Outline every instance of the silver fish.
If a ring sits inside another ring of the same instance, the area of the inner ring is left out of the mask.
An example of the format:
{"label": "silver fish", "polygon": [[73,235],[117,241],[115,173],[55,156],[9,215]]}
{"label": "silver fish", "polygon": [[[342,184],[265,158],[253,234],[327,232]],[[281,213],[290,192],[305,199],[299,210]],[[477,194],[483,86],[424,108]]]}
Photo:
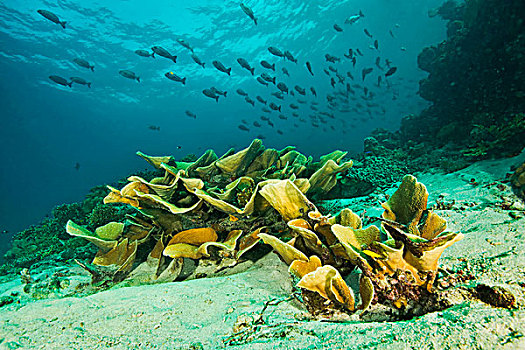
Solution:
{"label": "silver fish", "polygon": [[54,75],[50,75],[52,76],[49,76],[49,79],[60,85],[71,87],[72,86],[72,82],[68,82],[66,79],[59,76]]}
{"label": "silver fish", "polygon": [[241,67],[246,69],[251,72],[252,75],[254,75],[254,68],[250,66],[250,65],[246,59],[242,58],[238,58],[237,61]]}
{"label": "silver fish", "polygon": [[84,68],[91,69],[89,70],[94,71],[94,65],[92,65],[87,61],[83,59],[79,58],[75,58],[74,60],[73,58],[73,62],[80,66]]}
{"label": "silver fish", "polygon": [[140,49],[138,50],[133,51],[138,55],[142,57],[150,57],[155,58],[154,53],[150,53],[149,51]]}
{"label": "silver fish", "polygon": [[196,54],[192,53],[191,57],[194,61],[196,63],[202,67],[203,68],[205,68],[205,63],[201,61],[199,57]]}
{"label": "silver fish", "polygon": [[241,8],[246,15],[248,15],[254,22],[256,26],[257,24],[257,19],[254,14],[253,10],[247,6],[243,3],[241,1],[240,6]]}
{"label": "silver fish", "polygon": [[60,21],[57,15],[47,10],[37,10],[38,13],[47,19],[53,22],[62,26],[64,30],[66,27],[66,21]]}
{"label": "silver fish", "polygon": [[158,55],[162,57],[167,58],[171,60],[175,63],[176,63],[177,56],[170,54],[167,50],[160,46],[153,46],[151,49]]}
{"label": "silver fish", "polygon": [[226,68],[220,61],[216,60],[212,62],[212,63],[216,69],[229,75],[231,75],[231,66],[230,68]]}
{"label": "silver fish", "polygon": [[127,70],[120,70],[119,73],[120,75],[129,79],[137,80],[137,82],[140,82],[140,77],[137,76],[133,71]]}
{"label": "silver fish", "polygon": [[91,82],[88,82],[84,79],[80,77],[70,77],[71,82],[73,82],[77,84],[86,85],[87,85],[89,89],[91,86]]}

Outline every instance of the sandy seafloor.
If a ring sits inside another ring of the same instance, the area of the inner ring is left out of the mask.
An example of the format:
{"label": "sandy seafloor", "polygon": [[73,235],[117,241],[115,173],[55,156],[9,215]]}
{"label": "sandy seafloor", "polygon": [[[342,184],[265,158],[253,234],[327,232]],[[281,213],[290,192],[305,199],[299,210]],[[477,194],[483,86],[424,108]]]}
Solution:
{"label": "sandy seafloor", "polygon": [[[429,206],[441,194],[445,201],[457,200],[453,210],[438,210],[439,214],[447,219],[449,230],[464,232],[465,238],[446,250],[440,261],[441,268],[475,274],[476,279],[466,284],[484,283],[493,286],[501,286],[514,295],[518,306],[514,309],[496,308],[477,300],[468,300],[443,311],[434,312],[407,321],[365,322],[354,317],[352,322],[341,323],[312,321],[307,318],[305,307],[293,300],[270,306],[264,314],[264,322],[251,341],[240,345],[228,345],[223,341],[233,334],[233,327],[238,317],[258,315],[267,300],[288,298],[292,288],[286,267],[273,252],[262,258],[246,271],[226,276],[162,284],[117,288],[82,297],[68,297],[31,300],[23,293],[21,281],[3,278],[0,288],[0,297],[18,291],[17,301],[0,309],[0,349],[219,349],[223,348],[242,349],[468,349],[525,349],[525,221],[522,203],[514,203],[514,210],[501,209],[502,197],[515,200],[508,187],[498,189],[492,182],[503,180],[510,167],[525,159],[525,153],[517,157],[494,161],[484,161],[452,174],[416,174],[430,191]],[[343,201],[354,211],[365,209],[372,214],[381,214],[380,198],[371,196]],[[79,268],[72,266],[60,268],[69,270],[71,283],[90,279]],[[470,184],[471,179],[475,179],[476,185]]]}

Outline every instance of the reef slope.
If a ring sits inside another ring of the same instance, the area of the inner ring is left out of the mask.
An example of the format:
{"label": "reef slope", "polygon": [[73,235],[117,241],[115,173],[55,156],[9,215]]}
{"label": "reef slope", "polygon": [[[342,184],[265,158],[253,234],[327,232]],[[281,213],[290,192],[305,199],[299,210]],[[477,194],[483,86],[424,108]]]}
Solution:
{"label": "reef slope", "polygon": [[[450,273],[450,295],[450,299],[457,301],[453,307],[405,321],[379,322],[357,320],[343,323],[310,321],[303,306],[295,300],[288,300],[293,287],[286,266],[274,253],[270,253],[244,272],[227,276],[163,284],[112,289],[88,296],[32,301],[21,298],[21,304],[13,303],[3,307],[0,316],[0,349],[32,348],[51,349],[154,349],[205,349],[232,348],[266,349],[270,348],[293,349],[363,348],[388,349],[422,348],[429,349],[454,348],[505,349],[525,348],[525,238],[525,223],[523,203],[515,202],[508,185],[498,185],[513,164],[524,162],[525,153],[517,157],[494,161],[484,161],[452,174],[418,174],[418,178],[427,185],[430,193],[429,204],[438,199],[443,209],[436,212],[446,219],[450,230],[464,232],[465,238],[445,251],[441,258],[441,269]],[[484,302],[473,296],[465,297],[465,291],[480,284],[499,287],[516,300],[512,308],[493,307],[487,303],[496,303],[497,294],[479,295]],[[269,305],[262,315],[262,321],[243,336],[234,336],[234,330],[243,331],[243,324],[253,324],[268,300],[285,300],[275,305]],[[380,213],[379,203],[372,196],[352,200],[354,210],[368,209],[372,202]],[[0,296],[15,291],[23,294],[20,281],[4,281],[0,286]],[[454,281],[458,274],[473,277]],[[368,203],[360,209],[357,203]]]}

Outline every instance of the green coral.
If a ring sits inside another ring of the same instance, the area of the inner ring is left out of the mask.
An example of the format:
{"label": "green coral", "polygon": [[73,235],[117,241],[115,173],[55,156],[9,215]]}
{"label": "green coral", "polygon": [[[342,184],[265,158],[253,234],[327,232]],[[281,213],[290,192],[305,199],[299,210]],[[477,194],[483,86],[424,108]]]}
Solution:
{"label": "green coral", "polygon": [[474,144],[470,147],[463,150],[463,154],[467,157],[478,159],[482,159],[491,156],[499,156],[507,151],[519,152],[525,136],[525,113],[516,113],[501,121],[495,116],[491,114],[485,114],[479,117],[483,124],[474,124],[470,134]]}
{"label": "green coral", "polygon": [[[103,203],[96,205],[88,216],[88,227],[92,229],[102,226],[114,221],[118,221],[122,219],[126,214],[131,214],[133,211],[133,209],[127,206],[119,205],[108,205]],[[70,219],[74,221],[74,219]]]}
{"label": "green coral", "polygon": [[18,271],[23,268],[28,268],[39,261],[66,260],[92,256],[95,250],[83,239],[78,237],[72,237],[66,233],[65,228],[66,223],[71,220],[94,229],[113,221],[123,221],[126,214],[133,213],[133,209],[123,205],[105,205],[102,201],[108,190],[103,186],[93,187],[83,202],[59,205],[52,210],[52,216],[44,219],[38,224],[17,233],[13,236],[11,246],[4,256],[4,265],[0,266],[0,275]]}

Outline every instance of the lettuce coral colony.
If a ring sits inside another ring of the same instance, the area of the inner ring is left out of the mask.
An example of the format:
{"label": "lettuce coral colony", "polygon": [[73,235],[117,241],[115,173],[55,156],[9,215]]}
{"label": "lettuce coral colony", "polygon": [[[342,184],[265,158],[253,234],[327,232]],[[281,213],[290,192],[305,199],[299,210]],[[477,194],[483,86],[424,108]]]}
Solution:
{"label": "lettuce coral colony", "polygon": [[[111,187],[103,203],[125,203],[137,209],[135,214],[127,215],[125,223],[109,223],[92,232],[70,220],[66,228],[70,235],[84,237],[99,248],[91,266],[82,265],[95,276],[100,277],[99,268],[104,268],[104,274],[112,282],[126,281],[131,284],[173,281],[180,279],[184,264],[190,259],[197,264],[191,278],[208,276],[240,264],[248,252],[263,249],[264,245],[256,244],[261,240],[272,247],[287,265],[301,292],[301,298],[312,315],[323,317],[338,312],[352,313],[359,309],[362,313],[373,303],[399,309],[415,306],[431,294],[439,257],[445,249],[462,238],[462,234],[445,232],[446,222],[427,208],[428,191],[413,176],[407,175],[398,189],[383,206],[381,226],[362,227],[361,218],[348,208],[333,216],[322,214],[310,199],[320,198],[337,185],[340,174],[352,166],[352,161],[343,161],[346,152],[336,151],[321,157],[318,163],[289,147],[282,150],[266,149],[257,138],[245,150],[235,153],[232,149],[220,158],[210,149],[194,162],[177,162],[171,157],[153,157],[137,152],[155,168],[164,170],[164,176],[147,181],[137,176],[128,177],[129,183],[119,190]],[[351,272],[359,274],[360,303],[357,307],[353,290],[346,280]]]}

